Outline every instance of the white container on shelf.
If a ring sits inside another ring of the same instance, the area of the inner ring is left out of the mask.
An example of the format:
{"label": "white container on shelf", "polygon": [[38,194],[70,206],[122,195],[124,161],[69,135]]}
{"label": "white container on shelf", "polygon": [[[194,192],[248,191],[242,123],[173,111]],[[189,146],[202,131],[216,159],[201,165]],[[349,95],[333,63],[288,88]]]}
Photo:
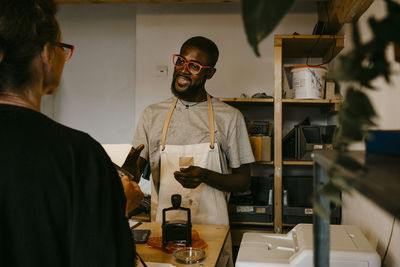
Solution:
{"label": "white container on shelf", "polygon": [[324,99],[325,83],[325,77],[327,72],[327,68],[323,66],[305,65],[300,65],[298,66],[292,67],[291,71],[292,75],[292,83],[295,94],[295,99]]}

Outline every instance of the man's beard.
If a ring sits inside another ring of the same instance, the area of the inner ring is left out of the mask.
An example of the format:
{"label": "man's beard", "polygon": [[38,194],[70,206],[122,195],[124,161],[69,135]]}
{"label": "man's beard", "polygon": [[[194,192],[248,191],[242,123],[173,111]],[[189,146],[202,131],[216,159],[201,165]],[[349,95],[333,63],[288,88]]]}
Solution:
{"label": "man's beard", "polygon": [[185,98],[193,96],[197,94],[202,87],[203,89],[203,87],[205,83],[203,83],[196,85],[190,85],[187,89],[183,91],[179,91],[175,88],[176,76],[174,76],[171,85],[171,91],[176,97],[181,98]]}

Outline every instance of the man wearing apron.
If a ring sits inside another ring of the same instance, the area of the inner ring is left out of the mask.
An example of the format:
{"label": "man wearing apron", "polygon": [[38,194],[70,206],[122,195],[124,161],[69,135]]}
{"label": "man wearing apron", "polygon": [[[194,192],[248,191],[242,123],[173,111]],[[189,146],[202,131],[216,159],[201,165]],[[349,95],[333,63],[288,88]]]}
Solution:
{"label": "man wearing apron", "polygon": [[[150,161],[152,177],[152,219],[161,222],[163,209],[171,206],[171,195],[179,193],[182,197],[182,206],[190,208],[191,212],[192,223],[229,225],[227,205],[225,192],[244,191],[250,187],[250,172],[248,164],[254,161],[245,123],[242,114],[236,109],[210,96],[204,88],[206,80],[211,79],[216,71],[215,66],[219,54],[217,46],[210,40],[204,37],[192,37],[181,46],[180,54],[173,55],[174,70],[171,88],[174,97],[149,106],[144,111],[137,127],[133,144],[137,148],[132,150],[124,166],[139,176],[147,161]],[[132,161],[136,162],[136,169],[130,166]]]}

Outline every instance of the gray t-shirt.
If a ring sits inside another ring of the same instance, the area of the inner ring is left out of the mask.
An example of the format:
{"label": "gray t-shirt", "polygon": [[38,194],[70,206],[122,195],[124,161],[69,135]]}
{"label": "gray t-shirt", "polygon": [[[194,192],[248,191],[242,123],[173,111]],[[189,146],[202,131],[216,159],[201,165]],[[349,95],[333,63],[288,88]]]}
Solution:
{"label": "gray t-shirt", "polygon": [[[254,162],[254,158],[251,147],[244,119],[242,113],[235,108],[212,97],[215,126],[215,142],[218,143],[224,156],[230,168],[237,168],[244,164]],[[141,144],[146,145],[140,155],[148,161],[150,157],[150,166],[153,180],[157,189],[159,182],[159,173],[160,151],[162,133],[162,129],[169,110],[175,98],[176,97],[172,97],[161,102],[148,106],[144,111],[138,123],[133,143],[135,147]],[[208,107],[207,101],[196,104],[186,109],[182,102],[178,101],[174,110],[169,126],[166,139],[166,145],[181,145],[196,144],[210,142],[209,126]]]}

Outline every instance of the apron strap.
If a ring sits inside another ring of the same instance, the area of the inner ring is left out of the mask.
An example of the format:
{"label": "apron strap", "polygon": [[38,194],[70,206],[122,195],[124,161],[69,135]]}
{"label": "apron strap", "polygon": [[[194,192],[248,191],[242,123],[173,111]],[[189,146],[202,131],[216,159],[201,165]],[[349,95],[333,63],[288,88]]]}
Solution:
{"label": "apron strap", "polygon": [[209,116],[209,122],[210,140],[210,148],[213,149],[214,149],[214,133],[215,135],[214,126],[214,116],[212,104],[211,99],[209,94],[207,93],[208,110]]}
{"label": "apron strap", "polygon": [[[215,137],[214,118],[213,109],[210,95],[207,93],[208,110],[209,116],[209,121],[210,141],[210,148],[214,150],[214,146],[215,140],[214,142]],[[170,108],[162,130],[162,140],[161,138],[162,151],[164,151],[165,147],[165,143],[167,132],[172,115],[173,112],[175,108],[178,98],[175,98]]]}
{"label": "apron strap", "polygon": [[162,151],[164,151],[165,147],[165,141],[168,128],[170,120],[172,116],[172,114],[178,100],[176,97],[172,105],[169,110],[168,114],[163,127],[162,134]]}

